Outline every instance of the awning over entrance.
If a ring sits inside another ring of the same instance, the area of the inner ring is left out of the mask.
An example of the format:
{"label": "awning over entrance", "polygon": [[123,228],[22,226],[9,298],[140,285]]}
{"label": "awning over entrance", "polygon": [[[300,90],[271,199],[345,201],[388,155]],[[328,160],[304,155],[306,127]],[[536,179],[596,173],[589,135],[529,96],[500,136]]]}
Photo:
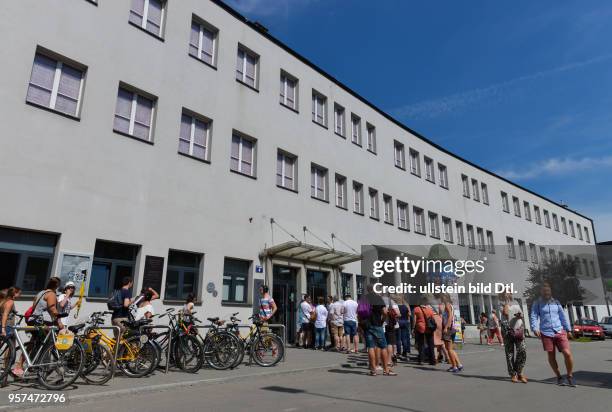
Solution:
{"label": "awning over entrance", "polygon": [[306,263],[331,266],[340,266],[349,263],[362,260],[361,254],[350,253],[308,244],[296,241],[290,241],[267,248],[262,253],[263,257],[301,261]]}

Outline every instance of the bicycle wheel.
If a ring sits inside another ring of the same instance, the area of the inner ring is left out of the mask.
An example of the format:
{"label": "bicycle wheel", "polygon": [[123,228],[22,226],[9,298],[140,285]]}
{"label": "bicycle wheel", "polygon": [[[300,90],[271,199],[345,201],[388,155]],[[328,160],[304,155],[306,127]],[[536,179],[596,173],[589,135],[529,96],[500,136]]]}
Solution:
{"label": "bicycle wheel", "polygon": [[190,335],[180,335],[173,343],[174,347],[173,350],[176,363],[179,368],[185,372],[194,373],[198,371],[203,366],[204,358],[202,355],[203,349],[198,339]]}
{"label": "bicycle wheel", "polygon": [[100,385],[109,381],[113,376],[115,368],[113,353],[107,346],[99,343],[92,344],[91,349],[85,352],[85,365],[81,374],[81,375],[87,383]]}
{"label": "bicycle wheel", "polygon": [[245,343],[242,339],[237,337],[238,341],[239,341],[238,354],[235,361],[234,362],[230,368],[233,369],[237,367],[242,364],[245,355],[247,351],[247,348]]}
{"label": "bicycle wheel", "polygon": [[15,348],[14,344],[11,339],[5,336],[0,335],[0,382],[4,382],[8,375],[11,370],[13,364],[15,360]]}
{"label": "bicycle wheel", "polygon": [[152,343],[147,340],[144,343],[140,336],[132,336],[124,341],[119,348],[118,359],[118,366],[128,377],[142,377],[151,373],[158,363],[158,353]]}
{"label": "bicycle wheel", "polygon": [[232,334],[224,332],[219,332],[207,337],[204,347],[204,358],[208,365],[213,368],[219,370],[224,370],[230,368],[235,363],[236,359],[239,355],[239,349],[242,347],[235,336]]}
{"label": "bicycle wheel", "polygon": [[84,356],[83,348],[79,341],[75,340],[72,346],[66,350],[58,350],[55,346],[53,342],[49,342],[43,350],[38,363],[47,365],[38,368],[38,382],[47,389],[52,390],[61,390],[73,384],[80,374],[83,368]]}
{"label": "bicycle wheel", "polygon": [[283,358],[284,352],[284,345],[281,339],[276,335],[272,333],[265,333],[259,335],[252,344],[251,351],[251,357],[257,364],[263,367],[270,367],[275,365]]}

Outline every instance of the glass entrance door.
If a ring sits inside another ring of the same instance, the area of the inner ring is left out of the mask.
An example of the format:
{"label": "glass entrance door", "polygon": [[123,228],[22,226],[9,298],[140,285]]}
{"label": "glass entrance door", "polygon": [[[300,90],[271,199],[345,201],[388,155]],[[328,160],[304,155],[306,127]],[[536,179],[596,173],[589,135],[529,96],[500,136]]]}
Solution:
{"label": "glass entrance door", "polygon": [[289,343],[293,343],[296,335],[297,309],[296,283],[297,269],[275,265],[273,268],[273,281],[272,296],[277,306],[277,311],[272,318],[270,323],[277,324],[282,324],[286,326],[287,339]]}
{"label": "glass entrance door", "polygon": [[318,298],[323,296],[323,301],[326,302],[328,294],[327,285],[327,278],[330,272],[326,272],[314,270],[307,270],[307,293],[311,296],[314,307],[318,304]]}

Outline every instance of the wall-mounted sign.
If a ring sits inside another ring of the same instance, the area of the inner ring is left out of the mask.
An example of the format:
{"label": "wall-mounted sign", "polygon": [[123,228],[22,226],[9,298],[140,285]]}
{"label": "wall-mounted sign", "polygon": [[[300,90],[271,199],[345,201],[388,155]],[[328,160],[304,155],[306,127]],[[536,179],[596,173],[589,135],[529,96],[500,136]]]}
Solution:
{"label": "wall-mounted sign", "polygon": [[91,273],[92,259],[92,254],[84,254],[68,252],[61,252],[60,261],[61,263],[59,271],[59,276],[61,280],[61,285],[65,285],[69,280],[75,283],[77,294],[80,289],[82,281],[87,281],[87,274]]}
{"label": "wall-mounted sign", "polygon": [[263,273],[263,267],[260,265],[256,265],[255,270],[256,273]]}
{"label": "wall-mounted sign", "polygon": [[209,293],[213,293],[215,290],[215,284],[213,282],[209,282],[206,287],[206,291]]}

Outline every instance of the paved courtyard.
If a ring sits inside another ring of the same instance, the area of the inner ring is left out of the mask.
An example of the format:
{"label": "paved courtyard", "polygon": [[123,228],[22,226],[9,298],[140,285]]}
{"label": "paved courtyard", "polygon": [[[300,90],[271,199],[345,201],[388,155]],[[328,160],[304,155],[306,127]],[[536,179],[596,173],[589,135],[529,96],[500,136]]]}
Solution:
{"label": "paved courtyard", "polygon": [[[332,352],[316,352],[309,350],[289,349],[286,361],[271,369],[245,365],[233,371],[202,370],[195,375],[172,371],[167,375],[161,372],[147,378],[134,379],[118,376],[105,386],[92,386],[81,383],[65,392],[68,401],[60,410],[93,412],[110,410],[185,411],[207,410],[218,411],[307,411],[337,408],[360,411],[399,410],[414,412],[456,410],[461,411],[489,409],[497,412],[523,410],[551,411],[570,410],[609,411],[612,404],[612,340],[601,342],[572,342],[576,362],[575,375],[578,388],[557,387],[538,340],[529,339],[526,374],[531,379],[528,384],[512,384],[506,376],[503,348],[466,344],[459,353],[466,368],[462,374],[452,374],[444,371],[445,367],[418,366],[412,363],[400,363],[395,369],[399,377],[370,377],[365,374],[367,367],[365,354],[345,355]],[[8,401],[8,393],[45,392],[28,386],[13,384],[0,391],[0,409],[13,408]],[[48,409],[60,409],[51,405]]]}

